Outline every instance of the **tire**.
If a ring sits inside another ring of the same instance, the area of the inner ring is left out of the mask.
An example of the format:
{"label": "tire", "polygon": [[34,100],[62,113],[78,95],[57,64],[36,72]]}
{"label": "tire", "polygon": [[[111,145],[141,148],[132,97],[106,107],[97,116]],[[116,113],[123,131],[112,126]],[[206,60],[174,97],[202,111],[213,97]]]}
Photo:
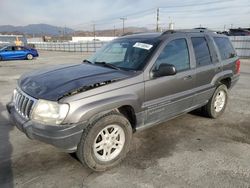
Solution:
{"label": "tire", "polygon": [[83,165],[85,165],[95,171],[104,171],[111,168],[119,163],[124,159],[126,155],[129,150],[130,143],[132,138],[132,128],[130,122],[121,114],[116,112],[112,112],[103,116],[92,123],[84,130],[80,143],[78,145],[76,155]]}
{"label": "tire", "polygon": [[214,119],[222,115],[225,110],[228,100],[228,91],[227,87],[223,84],[219,86],[218,86],[215,91],[213,95],[209,101],[206,105],[202,107],[202,113],[206,116]]}
{"label": "tire", "polygon": [[32,60],[33,59],[33,55],[31,54],[27,54],[26,56],[27,60]]}
{"label": "tire", "polygon": [[0,57],[0,61],[4,60],[3,59],[1,55]]}

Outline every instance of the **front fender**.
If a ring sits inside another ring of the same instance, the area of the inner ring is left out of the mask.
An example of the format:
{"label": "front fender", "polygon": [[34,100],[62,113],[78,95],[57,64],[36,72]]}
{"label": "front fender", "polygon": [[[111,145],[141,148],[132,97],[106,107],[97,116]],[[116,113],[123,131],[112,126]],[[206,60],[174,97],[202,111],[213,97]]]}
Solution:
{"label": "front fender", "polygon": [[125,105],[127,105],[131,106],[134,110],[134,111],[138,111],[139,109],[139,104],[137,104],[138,100],[138,96],[137,98],[136,96],[131,94],[126,94],[128,95],[123,95],[97,101],[90,103],[86,106],[83,106],[79,108],[76,112],[76,114],[78,110],[82,115],[81,115],[79,120],[80,122],[85,121],[91,119],[94,115],[99,114],[103,112],[107,112]]}
{"label": "front fender", "polygon": [[69,104],[75,109],[71,111],[69,115],[68,114],[69,119],[65,120],[71,123],[77,123],[81,122],[88,121],[98,114],[104,114],[110,111],[118,108],[122,106],[128,105],[132,107],[136,113],[140,111],[141,103],[138,96],[137,96],[133,94],[123,94],[125,95],[113,96],[108,98],[97,100],[87,103],[83,105],[77,106],[77,104]]}

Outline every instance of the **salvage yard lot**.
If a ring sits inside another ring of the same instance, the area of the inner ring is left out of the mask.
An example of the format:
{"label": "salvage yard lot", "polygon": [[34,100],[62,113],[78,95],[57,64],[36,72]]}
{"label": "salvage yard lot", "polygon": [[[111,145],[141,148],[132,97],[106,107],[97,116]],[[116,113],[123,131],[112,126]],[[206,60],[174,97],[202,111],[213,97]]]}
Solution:
{"label": "salvage yard lot", "polygon": [[46,67],[50,65],[55,65],[65,63],[75,63],[80,62],[88,55],[81,53],[57,52],[52,52],[40,51],[40,58],[30,61],[10,61],[0,62],[0,176],[0,187],[74,187],[188,187],[250,187],[250,60],[241,60],[241,76],[239,81],[235,87],[230,91],[229,102],[226,110],[223,116],[216,120],[210,119],[191,113],[182,116],[144,131],[135,133],[133,139],[130,151],[124,161],[118,166],[106,172],[100,173],[93,172],[80,164],[74,157],[51,146],[34,140],[30,140],[22,133],[10,124],[7,114],[5,106],[10,99],[13,90],[20,75],[30,71]]}

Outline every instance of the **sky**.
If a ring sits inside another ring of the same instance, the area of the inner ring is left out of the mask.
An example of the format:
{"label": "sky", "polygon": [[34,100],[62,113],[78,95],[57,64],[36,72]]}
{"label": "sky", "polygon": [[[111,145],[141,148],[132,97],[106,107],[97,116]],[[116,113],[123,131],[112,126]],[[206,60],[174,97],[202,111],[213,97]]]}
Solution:
{"label": "sky", "polygon": [[219,29],[235,27],[250,27],[250,0],[183,0],[179,1],[175,0],[0,0],[0,25],[12,25],[19,26],[31,24],[45,23],[58,26],[69,27],[78,30],[90,30],[95,23],[97,30],[100,29],[122,28],[122,20],[119,18],[126,18],[125,23],[125,27],[134,26],[139,27],[156,28],[156,11],[159,7],[159,21],[160,27],[164,29],[168,27],[169,22],[173,22],[177,29],[200,27],[199,26],[211,28],[212,29]]}

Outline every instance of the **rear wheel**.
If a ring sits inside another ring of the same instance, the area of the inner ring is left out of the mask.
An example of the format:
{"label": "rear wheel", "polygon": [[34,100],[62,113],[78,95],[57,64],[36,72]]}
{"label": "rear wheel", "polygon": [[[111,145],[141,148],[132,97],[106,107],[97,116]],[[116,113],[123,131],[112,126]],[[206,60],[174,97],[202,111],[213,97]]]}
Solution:
{"label": "rear wheel", "polygon": [[84,131],[80,142],[77,149],[77,156],[79,160],[90,168],[96,171],[103,171],[112,167],[120,163],[122,159],[124,159],[129,149],[130,142],[132,137],[132,128],[129,122],[122,114],[118,113],[110,113],[100,118],[96,121],[88,126]]}
{"label": "rear wheel", "polygon": [[29,60],[32,60],[33,59],[33,55],[31,54],[27,54],[26,58]]}
{"label": "rear wheel", "polygon": [[3,60],[1,56],[0,57],[0,61],[2,61]]}
{"label": "rear wheel", "polygon": [[223,113],[225,110],[227,104],[228,98],[228,92],[227,88],[224,84],[217,87],[217,88],[214,93],[212,97],[207,104],[203,107],[202,106],[202,110],[204,114],[205,115],[212,118],[216,118],[223,114]]}

